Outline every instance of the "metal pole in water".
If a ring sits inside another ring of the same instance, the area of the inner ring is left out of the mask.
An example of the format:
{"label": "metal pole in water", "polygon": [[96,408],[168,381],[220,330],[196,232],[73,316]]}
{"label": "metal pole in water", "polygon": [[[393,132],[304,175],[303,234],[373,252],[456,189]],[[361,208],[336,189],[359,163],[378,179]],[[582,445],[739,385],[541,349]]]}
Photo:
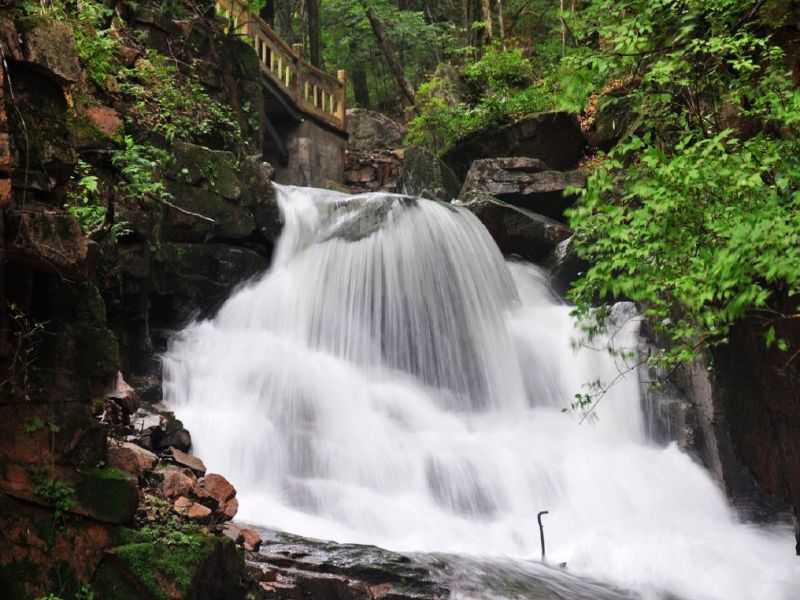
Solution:
{"label": "metal pole in water", "polygon": [[537,519],[540,532],[541,556],[542,563],[546,561],[545,541],[542,521],[541,519],[543,515],[549,514],[549,511],[540,511],[537,515]]}

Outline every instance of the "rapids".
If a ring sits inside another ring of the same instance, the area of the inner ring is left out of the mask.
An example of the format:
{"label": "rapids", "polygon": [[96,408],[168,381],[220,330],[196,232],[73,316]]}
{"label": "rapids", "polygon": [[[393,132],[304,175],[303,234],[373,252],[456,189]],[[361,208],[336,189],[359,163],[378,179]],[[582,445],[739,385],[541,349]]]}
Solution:
{"label": "rapids", "polygon": [[[285,224],[270,270],[234,293],[214,319],[193,323],[174,338],[164,359],[165,399],[191,431],[198,452],[211,470],[224,473],[239,490],[240,519],[302,535],[377,545],[395,550],[441,552],[519,559],[539,558],[537,512],[544,509],[548,559],[568,563],[569,572],[616,584],[652,599],[674,596],[691,600],[794,600],[800,597],[800,562],[793,555],[793,541],[787,527],[764,528],[741,522],[707,472],[674,446],[660,447],[646,439],[637,372],[621,357],[584,344],[566,305],[550,293],[545,274],[533,265],[505,261],[482,224],[467,210],[426,200],[381,194],[350,196],[319,190],[277,187]],[[582,421],[574,411],[563,412],[588,383],[617,381],[598,405],[595,419]],[[630,306],[617,305],[614,347],[635,350],[639,324]]]}

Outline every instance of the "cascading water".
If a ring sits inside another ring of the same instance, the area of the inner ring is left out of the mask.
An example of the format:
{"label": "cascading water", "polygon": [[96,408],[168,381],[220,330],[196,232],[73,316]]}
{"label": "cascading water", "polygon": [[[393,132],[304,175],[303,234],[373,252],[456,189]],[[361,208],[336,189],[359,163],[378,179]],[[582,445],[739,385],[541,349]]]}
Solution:
{"label": "cascading water", "polygon": [[[532,265],[505,261],[485,229],[470,212],[430,201],[387,195],[348,196],[320,190],[278,187],[285,225],[270,272],[236,292],[214,319],[193,324],[174,339],[165,358],[165,398],[192,431],[196,449],[212,470],[225,473],[238,489],[241,519],[305,535],[380,545],[393,549],[539,558],[538,510],[545,510],[549,558],[567,562],[570,571],[619,584],[654,599],[666,593],[697,600],[793,600],[800,597],[800,569],[788,531],[741,524],[708,474],[674,446],[656,447],[645,439],[636,372],[626,375],[622,357],[576,345],[580,337],[565,306],[549,293],[543,274]],[[617,380],[598,407],[596,421],[582,424],[576,414],[562,412],[586,383]],[[636,317],[623,306],[618,309],[615,347],[636,347]]]}

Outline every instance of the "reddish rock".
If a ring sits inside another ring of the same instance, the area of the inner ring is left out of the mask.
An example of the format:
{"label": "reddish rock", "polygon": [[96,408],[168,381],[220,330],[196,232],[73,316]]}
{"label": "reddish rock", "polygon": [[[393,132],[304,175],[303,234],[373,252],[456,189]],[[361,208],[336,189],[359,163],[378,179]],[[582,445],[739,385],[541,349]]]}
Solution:
{"label": "reddish rock", "polygon": [[96,129],[108,137],[114,137],[122,130],[123,122],[118,113],[112,108],[104,106],[92,106],[87,109],[86,115]]}
{"label": "reddish rock", "polygon": [[173,508],[176,512],[192,520],[199,521],[206,521],[211,515],[211,510],[201,504],[194,502],[190,499],[184,496],[180,496],[174,503]]}
{"label": "reddish rock", "polygon": [[178,464],[186,467],[190,469],[199,476],[203,476],[206,472],[206,468],[202,460],[195,456],[180,450],[174,447],[169,447],[169,453],[173,460]]}
{"label": "reddish rock", "polygon": [[161,484],[161,492],[164,497],[169,498],[175,498],[191,494],[196,483],[196,479],[193,473],[189,470],[173,466],[169,466],[163,472],[163,480]]}
{"label": "reddish rock", "polygon": [[195,491],[195,495],[199,498],[211,498],[215,500],[217,505],[221,507],[229,500],[235,497],[236,491],[234,487],[221,475],[217,474],[209,474],[198,481]]}
{"label": "reddish rock", "polygon": [[197,521],[206,521],[210,516],[212,512],[210,509],[198,503],[193,503],[188,509],[185,514],[189,519]]}
{"label": "reddish rock", "polygon": [[245,550],[254,552],[258,551],[262,543],[262,539],[258,533],[254,530],[246,528],[241,528],[241,533]]}
{"label": "reddish rock", "polygon": [[234,518],[238,511],[238,500],[234,497],[227,501],[222,507],[220,511],[221,515],[226,519],[229,520]]}
{"label": "reddish rock", "polygon": [[107,461],[109,466],[117,468],[138,477],[142,476],[144,473],[153,469],[158,460],[157,456],[151,452],[133,443],[112,441],[109,446],[108,450]]}

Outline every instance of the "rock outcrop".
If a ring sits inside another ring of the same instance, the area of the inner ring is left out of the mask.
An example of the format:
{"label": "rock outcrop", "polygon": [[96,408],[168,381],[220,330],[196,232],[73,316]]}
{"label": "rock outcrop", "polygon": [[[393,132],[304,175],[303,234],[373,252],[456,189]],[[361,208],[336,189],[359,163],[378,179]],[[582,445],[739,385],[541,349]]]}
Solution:
{"label": "rock outcrop", "polygon": [[461,204],[477,216],[492,236],[504,255],[515,255],[534,262],[541,262],[554,252],[559,243],[565,240],[571,235],[571,231],[561,223],[544,216],[506,203],[489,194],[473,192]]}
{"label": "rock outcrop", "polygon": [[473,193],[488,193],[505,202],[561,222],[567,222],[563,212],[574,204],[576,198],[564,192],[569,188],[583,188],[586,181],[586,174],[580,171],[558,171],[550,169],[544,161],[535,158],[517,157],[474,160],[467,174],[460,196],[464,199]]}
{"label": "rock outcrop", "polygon": [[575,168],[583,156],[586,142],[575,116],[564,111],[538,114],[508,125],[486,131],[477,131],[457,143],[443,155],[443,161],[452,168],[456,175],[464,179],[474,160],[509,156],[534,158],[544,161],[550,169],[563,171]]}

